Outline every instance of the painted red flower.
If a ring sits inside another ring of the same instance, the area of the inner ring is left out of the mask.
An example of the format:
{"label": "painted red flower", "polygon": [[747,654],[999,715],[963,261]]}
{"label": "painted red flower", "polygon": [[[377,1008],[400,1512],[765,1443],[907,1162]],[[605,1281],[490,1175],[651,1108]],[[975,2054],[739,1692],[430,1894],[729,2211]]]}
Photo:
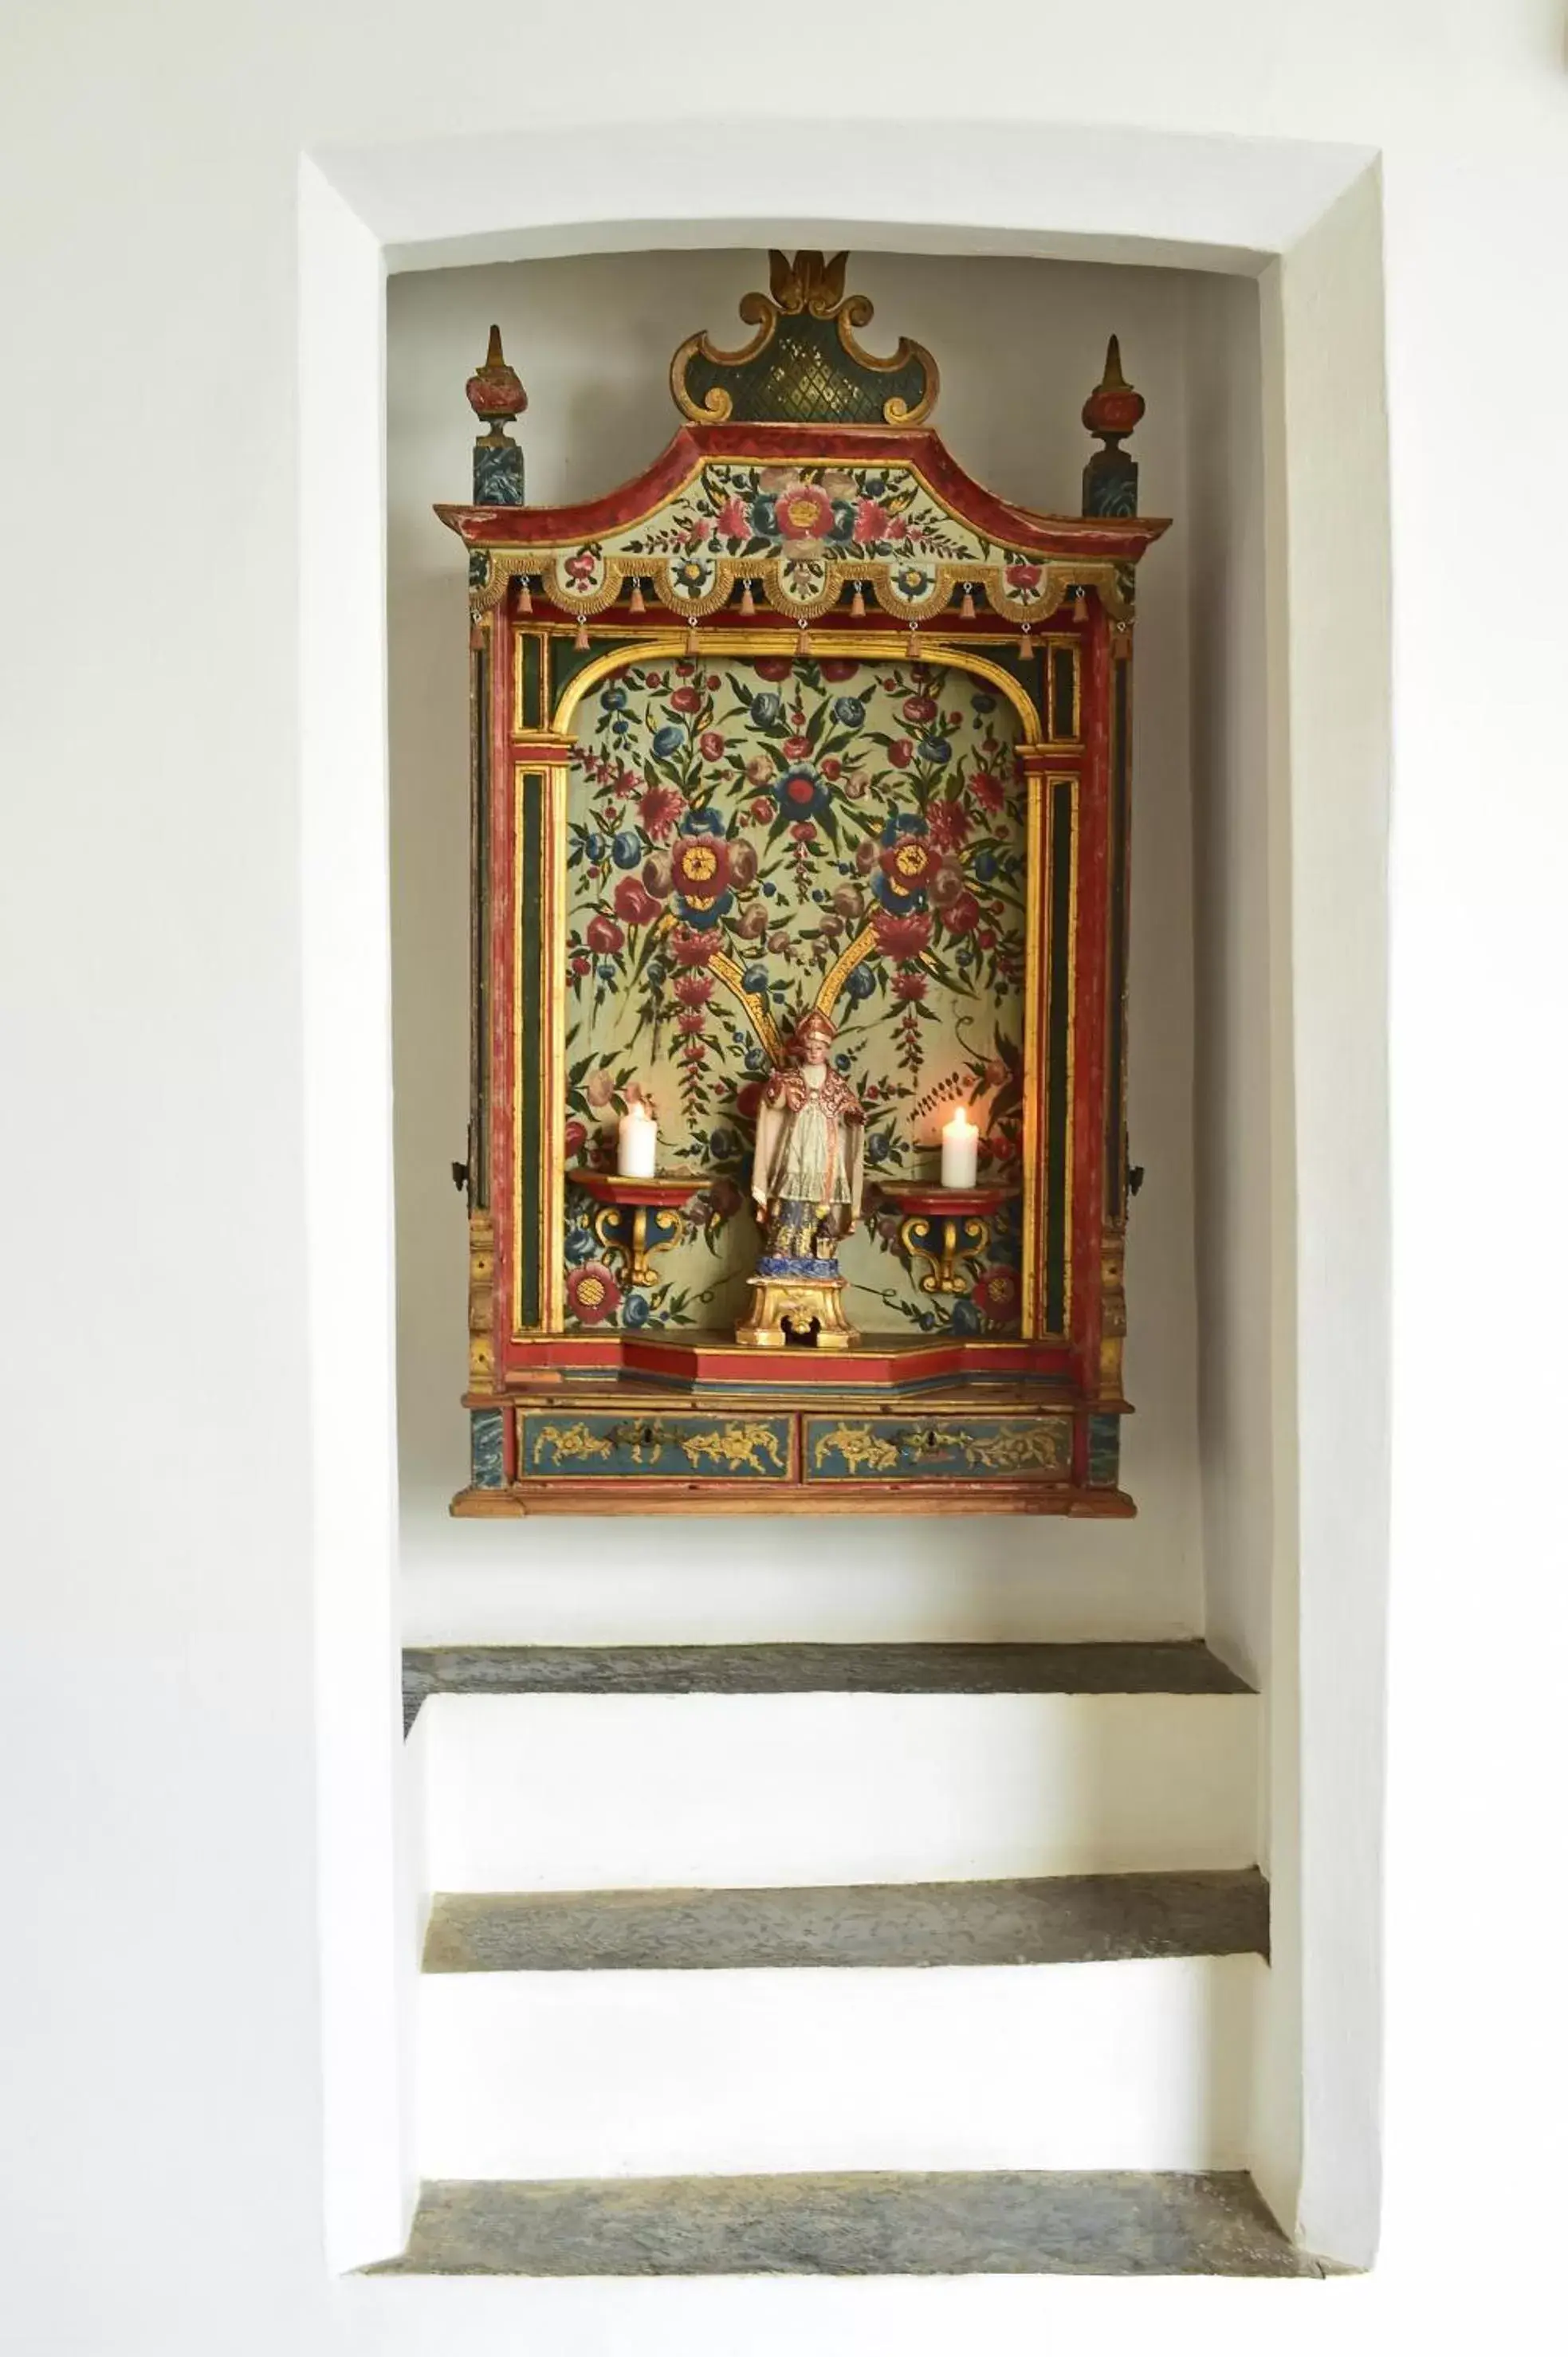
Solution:
{"label": "painted red flower", "polygon": [[715,729],[710,728],[701,732],[698,741],[700,750],[704,759],[716,762],[723,757],[725,748],[725,741],[722,733]]}
{"label": "painted red flower", "polygon": [[[703,1011],[699,1008],[682,1009],[677,1019],[679,1030],[691,1039],[704,1029],[705,1018]],[[700,1063],[703,1060],[703,1050],[697,1047],[683,1060]]]}
{"label": "painted red flower", "polygon": [[815,840],[816,833],[814,823],[809,820],[794,822],[789,827],[789,831],[791,840],[800,844],[808,844]]}
{"label": "painted red flower", "polygon": [[571,974],[575,978],[580,978],[590,970],[591,961],[580,953],[574,956],[571,962]]}
{"label": "painted red flower", "polygon": [[714,978],[706,972],[696,971],[680,974],[672,985],[674,996],[683,1006],[694,1008],[705,1006],[711,998],[714,986]]}
{"label": "painted red flower", "polygon": [[841,684],[852,678],[861,667],[856,661],[841,659],[822,659],[819,667],[823,681],[831,683]]}
{"label": "painted red flower", "polygon": [[716,529],[720,536],[730,539],[745,539],[750,536],[746,506],[738,496],[732,494],[721,504],[715,519]]}
{"label": "painted red flower", "polygon": [[913,755],[914,748],[912,740],[907,737],[899,737],[891,741],[888,747],[888,759],[897,768],[904,769],[908,767]]}
{"label": "painted red flower", "polygon": [[976,934],[978,945],[984,950],[990,950],[995,948],[997,942],[997,936],[993,929],[983,926]]}
{"label": "painted red flower", "polygon": [[856,504],[851,537],[856,544],[868,545],[889,538],[891,520],[887,511],[878,501],[863,498]]}
{"label": "painted red flower", "polygon": [[754,1122],[761,1104],[762,1082],[754,1080],[744,1082],[736,1092],[736,1105],[737,1115],[746,1122]]}
{"label": "painted red flower", "polygon": [[789,657],[758,657],[754,661],[753,667],[759,678],[771,682],[779,682],[789,678],[793,670],[793,660]]}
{"label": "painted red flower", "polygon": [[812,750],[811,739],[806,735],[792,735],[782,741],[781,751],[787,761],[802,761],[809,759]]}
{"label": "painted red flower", "polygon": [[617,888],[614,901],[616,913],[627,925],[635,926],[650,922],[660,912],[660,903],[648,891],[639,877],[628,876],[622,877]]}
{"label": "painted red flower", "polygon": [[937,718],[939,708],[936,699],[925,694],[915,694],[907,698],[901,707],[901,716],[912,726],[924,726]]}
{"label": "painted red flower", "polygon": [[575,1160],[582,1152],[587,1142],[587,1129],[580,1120],[573,1119],[566,1123],[564,1135],[564,1152],[569,1160]]}
{"label": "painted red flower", "polygon": [[585,939],[589,948],[602,954],[617,953],[624,945],[625,936],[622,927],[601,911],[590,919],[585,929]]}
{"label": "painted red flower", "polygon": [[588,1262],[569,1272],[566,1278],[566,1293],[573,1310],[581,1324],[596,1325],[614,1314],[622,1300],[621,1288],[610,1269],[600,1262]]}
{"label": "painted red flower", "polygon": [[896,975],[893,985],[894,996],[902,1001],[912,1002],[923,1000],[927,993],[927,984],[924,976],[918,973],[908,973]]}
{"label": "painted red flower", "polygon": [[686,810],[685,797],[674,786],[655,782],[639,797],[639,811],[643,831],[650,841],[667,842]]}
{"label": "painted red flower", "polygon": [[669,699],[671,710],[690,714],[698,708],[702,701],[702,692],[693,685],[684,684],[672,691]]}
{"label": "painted red flower", "polygon": [[584,550],[575,553],[564,561],[564,570],[569,579],[579,584],[594,576],[596,567],[596,559],[591,552]]}
{"label": "painted red flower", "polygon": [[1001,1265],[993,1265],[987,1268],[975,1286],[973,1297],[977,1307],[987,1319],[997,1324],[1009,1323],[1016,1314],[1020,1293],[1019,1276],[1014,1269]]}
{"label": "painted red flower", "polygon": [[758,823],[763,823],[770,820],[775,813],[775,804],[770,797],[759,796],[755,799],[750,806],[750,816]]}
{"label": "painted red flower", "polygon": [[877,909],[873,916],[873,926],[878,948],[884,955],[896,961],[915,958],[929,946],[931,935],[931,919],[924,913],[896,917],[885,910]]}
{"label": "painted red flower", "polygon": [[832,501],[819,486],[794,483],[779,493],[775,503],[776,522],[781,536],[792,540],[821,539],[831,531],[834,521]]}
{"label": "painted red flower", "polygon": [[970,824],[968,813],[959,802],[943,799],[933,802],[928,808],[927,816],[930,839],[941,849],[956,849],[961,847],[967,837]]}
{"label": "painted red flower", "polygon": [[1037,587],[1042,577],[1042,567],[1037,565],[1022,562],[1016,562],[1006,566],[1004,576],[1007,585],[1015,590],[1026,591]]}
{"label": "painted red flower", "polygon": [[837,757],[829,757],[819,765],[819,773],[822,778],[831,781],[836,781],[842,775],[842,762]]}
{"label": "painted red flower", "polygon": [[693,909],[710,909],[730,887],[730,850],[725,841],[707,834],[677,838],[670,850],[674,890]]}
{"label": "painted red flower", "polygon": [[1002,811],[1005,799],[1005,790],[1002,781],[990,772],[978,772],[970,780],[970,790],[984,809],[993,813]]}
{"label": "painted red flower", "polygon": [[981,911],[980,906],[973,894],[963,890],[942,909],[943,921],[952,933],[961,935],[972,931],[980,920]]}
{"label": "painted red flower", "polygon": [[682,927],[672,936],[673,955],[678,965],[688,970],[706,966],[720,947],[717,934]]}

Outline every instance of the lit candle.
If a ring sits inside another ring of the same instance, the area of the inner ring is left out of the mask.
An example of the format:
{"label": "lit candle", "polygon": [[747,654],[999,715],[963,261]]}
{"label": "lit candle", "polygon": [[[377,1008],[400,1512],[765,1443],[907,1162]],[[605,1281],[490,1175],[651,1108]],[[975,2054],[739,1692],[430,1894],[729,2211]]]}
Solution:
{"label": "lit candle", "polygon": [[976,1184],[979,1134],[975,1125],[969,1120],[966,1109],[961,1104],[941,1132],[941,1186],[950,1189],[972,1189]]}
{"label": "lit candle", "polygon": [[618,1129],[618,1171],[621,1177],[650,1178],[655,1175],[658,1132],[657,1121],[641,1102],[634,1102],[620,1120]]}

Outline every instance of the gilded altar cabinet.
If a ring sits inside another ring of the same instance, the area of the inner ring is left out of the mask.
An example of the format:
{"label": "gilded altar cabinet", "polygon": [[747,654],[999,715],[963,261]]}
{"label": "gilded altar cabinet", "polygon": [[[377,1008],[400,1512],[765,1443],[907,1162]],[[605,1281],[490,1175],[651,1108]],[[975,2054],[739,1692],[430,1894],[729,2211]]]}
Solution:
{"label": "gilded altar cabinet", "polygon": [[[883,357],[859,343],[870,306],[844,290],[844,257],[772,256],[770,291],[742,302],[753,337],[733,354],[695,335],[671,364],[680,428],[646,476],[598,500],[560,511],[525,505],[521,386],[495,338],[468,394],[487,430],[474,448],[474,503],[438,511],[468,550],[473,731],[471,1126],[461,1175],[468,1196],[470,1479],[454,1503],[459,1513],[800,1511],[1130,1513],[1119,1476],[1126,1218],[1127,942],[1135,565],[1165,525],[1136,514],[1136,469],[1123,445],[1143,410],[1112,348],[1084,418],[1101,444],[1085,467],[1082,516],[1044,516],[1010,504],[965,476],[929,425],[937,366],[907,339]],[[833,1061],[861,1107],[865,1214],[840,1244],[847,1348],[747,1350],[736,1340],[754,1289],[759,1235],[748,1199],[757,1107],[795,1025],[814,1008],[834,1026]],[[658,1179],[617,1176],[616,1125],[631,1092],[653,1101],[660,1127]],[[978,1182],[961,1200],[937,1186],[940,1125],[961,1103],[982,1131]]]}

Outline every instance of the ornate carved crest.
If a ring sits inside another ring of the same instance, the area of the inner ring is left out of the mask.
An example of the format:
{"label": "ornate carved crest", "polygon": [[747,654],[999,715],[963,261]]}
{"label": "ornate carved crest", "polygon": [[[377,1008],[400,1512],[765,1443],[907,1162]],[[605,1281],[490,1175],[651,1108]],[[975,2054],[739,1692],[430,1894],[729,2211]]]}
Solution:
{"label": "ornate carved crest", "polygon": [[925,348],[903,337],[891,357],[880,358],[863,350],[853,332],[871,320],[874,307],[866,296],[843,294],[847,255],[804,252],[790,259],[776,250],[769,254],[770,293],[748,292],[738,306],[741,319],[757,330],[750,342],[734,353],[716,350],[705,332],[686,339],[671,362],[671,393],[683,414],[693,421],[910,426],[923,421],[935,404],[939,382],[936,364]]}

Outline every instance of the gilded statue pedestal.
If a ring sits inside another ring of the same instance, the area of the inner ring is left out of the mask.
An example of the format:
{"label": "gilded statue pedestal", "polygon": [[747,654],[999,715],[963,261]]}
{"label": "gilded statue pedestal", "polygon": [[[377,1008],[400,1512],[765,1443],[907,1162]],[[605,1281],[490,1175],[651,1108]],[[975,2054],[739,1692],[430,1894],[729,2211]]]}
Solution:
{"label": "gilded statue pedestal", "polygon": [[811,1340],[819,1351],[844,1351],[859,1338],[848,1322],[843,1309],[844,1278],[757,1275],[751,1279],[752,1297],[751,1318],[736,1329],[736,1340],[740,1346],[779,1351],[789,1345],[786,1328],[801,1342]]}

